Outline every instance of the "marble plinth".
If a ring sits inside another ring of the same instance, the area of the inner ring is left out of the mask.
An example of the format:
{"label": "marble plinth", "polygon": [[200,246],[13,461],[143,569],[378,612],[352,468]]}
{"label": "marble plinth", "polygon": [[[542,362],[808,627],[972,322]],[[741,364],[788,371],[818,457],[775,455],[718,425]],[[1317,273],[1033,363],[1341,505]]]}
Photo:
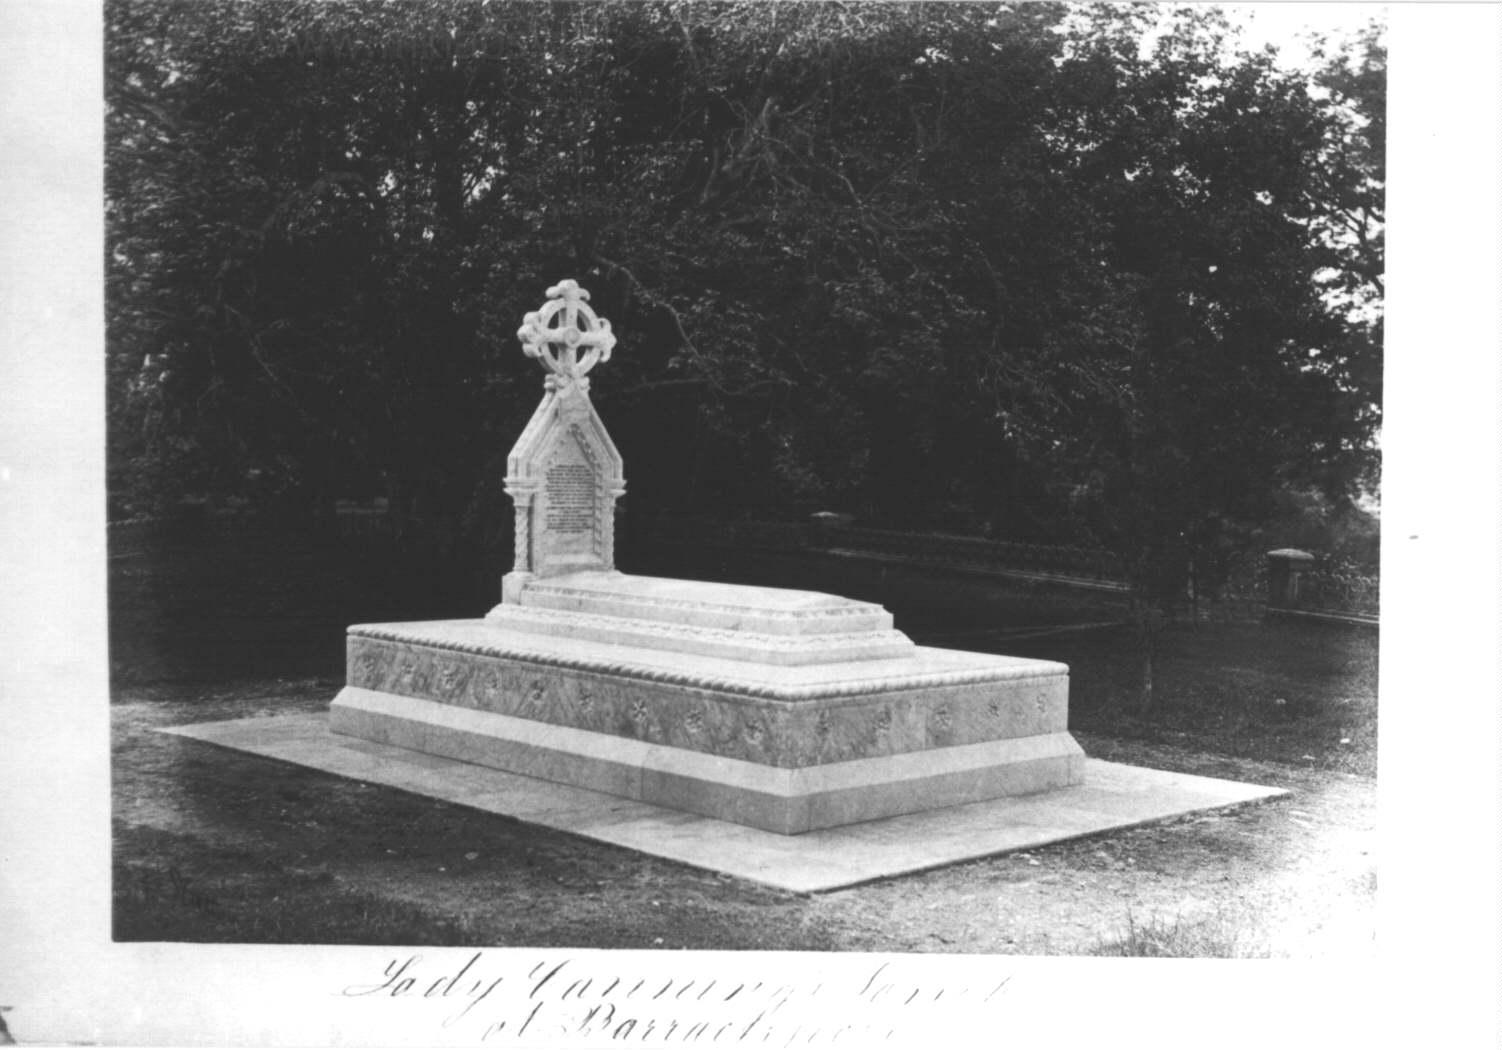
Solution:
{"label": "marble plinth", "polygon": [[[1060,664],[914,646],[899,634],[903,655],[816,663],[776,663],[606,641],[574,633],[511,629],[493,614],[491,619],[355,626],[348,633],[348,683],[330,710],[335,732],[783,833],[792,833],[1078,784],[1083,776],[1083,754],[1067,732],[1067,668]],[[648,619],[620,618],[621,638],[643,630]],[[747,593],[745,599],[798,606],[795,597]],[[828,632],[831,643],[860,632]],[[878,617],[866,630],[888,633]],[[749,634],[777,638],[775,629]]]}
{"label": "marble plinth", "polygon": [[507,630],[778,665],[806,665],[908,656],[915,648],[910,639],[894,629],[891,614],[878,605],[815,592],[639,576],[597,571],[540,579],[511,577],[510,597],[486,616],[487,623]]}

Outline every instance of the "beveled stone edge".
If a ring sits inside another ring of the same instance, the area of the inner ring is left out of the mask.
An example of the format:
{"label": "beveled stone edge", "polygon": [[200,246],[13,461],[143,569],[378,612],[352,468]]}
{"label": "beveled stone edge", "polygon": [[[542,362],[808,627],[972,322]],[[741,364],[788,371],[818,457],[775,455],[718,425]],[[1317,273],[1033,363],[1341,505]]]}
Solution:
{"label": "beveled stone edge", "polygon": [[[1069,733],[1061,732],[794,768],[773,766],[356,687],[344,687],[329,709],[331,732],[451,759],[787,834],[791,834],[934,809],[1075,786],[1083,782],[1085,754]],[[488,743],[510,755],[505,763],[477,761],[476,748]],[[1009,778],[1026,783],[1026,790],[996,792],[995,781]],[[401,740],[413,731],[422,733],[424,748],[413,748]]]}
{"label": "beveled stone edge", "polygon": [[[523,594],[535,594],[541,597],[579,597],[638,605],[739,614],[748,612],[745,606],[727,603],[569,587],[541,578],[541,582],[529,582]],[[757,608],[751,611],[758,617],[779,620],[833,619],[858,616],[890,615],[881,604],[845,598],[837,595],[823,595],[847,603],[837,606],[811,609]],[[671,582],[671,578],[651,577]]]}
{"label": "beveled stone edge", "polygon": [[[766,700],[795,702],[930,688],[1068,676],[1068,666],[1050,661],[1030,660],[1015,666],[965,669],[815,683],[801,685],[755,682],[691,672],[625,660],[611,660],[551,652],[514,641],[510,644],[477,644],[413,636],[385,624],[349,625],[345,636],[532,664],[708,690]],[[913,656],[927,648],[914,646]],[[484,624],[483,620],[452,622]]]}
{"label": "beveled stone edge", "polygon": [[[911,656],[917,647],[904,633],[888,628],[849,632],[801,635],[769,633],[650,620],[640,620],[547,607],[501,603],[486,613],[485,622],[520,633],[556,637],[562,632],[577,632],[570,636],[610,644],[639,645],[648,648],[779,666],[807,666],[817,663],[840,663]],[[820,656],[824,659],[801,659]]]}
{"label": "beveled stone edge", "polygon": [[626,619],[674,624],[708,625],[725,629],[751,629],[760,633],[797,635],[842,633],[857,629],[892,629],[893,616],[875,605],[869,609],[803,610],[755,609],[739,605],[582,591],[565,588],[545,588],[530,582],[502,599],[524,608],[548,609],[610,616]]}
{"label": "beveled stone edge", "polygon": [[892,629],[878,629],[824,634],[796,635],[772,634],[729,628],[707,627],[670,621],[634,620],[602,614],[595,614],[543,606],[515,605],[503,603],[492,608],[484,618],[487,623],[535,616],[542,620],[554,620],[562,622],[580,621],[595,625],[614,627],[624,624],[631,629],[654,633],[663,632],[681,633],[704,638],[727,639],[750,637],[758,643],[785,649],[816,648],[835,643],[872,639],[907,638],[903,633]]}

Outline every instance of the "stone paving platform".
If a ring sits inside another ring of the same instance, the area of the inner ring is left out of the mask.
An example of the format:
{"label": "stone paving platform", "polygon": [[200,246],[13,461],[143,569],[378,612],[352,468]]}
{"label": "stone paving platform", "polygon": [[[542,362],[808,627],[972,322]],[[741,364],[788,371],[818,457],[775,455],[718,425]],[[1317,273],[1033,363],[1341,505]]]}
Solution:
{"label": "stone paving platform", "polygon": [[801,894],[826,891],[991,855],[1023,849],[1196,812],[1268,799],[1287,793],[1280,789],[1086,759],[1085,784],[1036,794],[1006,798],[792,835],[770,832],[333,733],[323,712],[175,726],[161,731],[506,816]]}

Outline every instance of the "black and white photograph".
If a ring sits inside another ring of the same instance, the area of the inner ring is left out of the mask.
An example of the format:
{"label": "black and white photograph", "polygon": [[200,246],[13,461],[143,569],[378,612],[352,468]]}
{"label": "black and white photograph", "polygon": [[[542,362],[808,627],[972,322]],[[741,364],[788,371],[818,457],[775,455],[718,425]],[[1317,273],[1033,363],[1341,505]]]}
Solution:
{"label": "black and white photograph", "polygon": [[[0,51],[59,84],[47,110],[24,73],[0,75],[6,123],[5,306],[4,555],[17,572],[4,606],[18,728],[7,734],[1,932],[19,965],[0,979],[0,1042],[103,1045],[886,1046],[1034,1038],[1185,1045],[1292,1037],[1295,1045],[1496,1025],[1496,473],[1497,9],[1484,5],[608,0],[108,0],[0,8]],[[1439,1022],[1401,1004],[1439,983],[1456,1006]]]}

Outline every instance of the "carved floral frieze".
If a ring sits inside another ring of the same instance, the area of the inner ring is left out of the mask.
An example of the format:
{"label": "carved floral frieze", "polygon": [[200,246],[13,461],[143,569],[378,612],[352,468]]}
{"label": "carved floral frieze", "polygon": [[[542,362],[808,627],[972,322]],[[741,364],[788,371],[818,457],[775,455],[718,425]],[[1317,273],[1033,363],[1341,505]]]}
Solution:
{"label": "carved floral frieze", "polygon": [[781,767],[798,767],[1065,730],[1066,715],[1063,690],[1045,680],[1019,689],[1014,685],[1003,703],[984,682],[941,685],[895,697],[890,691],[857,699],[836,695],[820,700],[781,701],[750,698],[701,686],[666,687],[662,680],[623,678],[584,668],[549,667],[519,660],[356,635],[349,637],[349,685],[415,697]]}

